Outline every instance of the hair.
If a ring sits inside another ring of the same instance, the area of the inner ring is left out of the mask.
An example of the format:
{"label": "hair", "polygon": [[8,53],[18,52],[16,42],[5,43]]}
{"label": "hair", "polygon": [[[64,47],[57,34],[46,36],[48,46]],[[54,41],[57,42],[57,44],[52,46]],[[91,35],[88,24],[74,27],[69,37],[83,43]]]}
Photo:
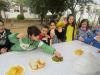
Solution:
{"label": "hair", "polygon": [[29,26],[27,30],[28,35],[32,36],[33,33],[35,35],[33,36],[38,36],[40,33],[40,29],[39,31],[38,27],[34,26]]}
{"label": "hair", "polygon": [[[69,25],[69,22],[68,21],[70,17],[73,16],[74,18],[74,15],[73,14],[69,14],[67,18],[67,22],[68,22],[67,25]],[[74,28],[76,24],[75,23],[75,19],[72,24],[72,25]]]}
{"label": "hair", "polygon": [[90,28],[88,19],[84,19],[80,22],[79,29],[81,27],[83,22],[87,22],[87,28],[86,29],[88,30]]}
{"label": "hair", "polygon": [[48,29],[50,28],[46,25],[45,25],[41,28],[45,28]]}
{"label": "hair", "polygon": [[4,21],[2,20],[0,20],[0,21],[2,24],[3,25],[4,25]]}
{"label": "hair", "polygon": [[53,23],[56,25],[56,22],[53,20],[52,19],[49,23],[50,26],[52,22]]}

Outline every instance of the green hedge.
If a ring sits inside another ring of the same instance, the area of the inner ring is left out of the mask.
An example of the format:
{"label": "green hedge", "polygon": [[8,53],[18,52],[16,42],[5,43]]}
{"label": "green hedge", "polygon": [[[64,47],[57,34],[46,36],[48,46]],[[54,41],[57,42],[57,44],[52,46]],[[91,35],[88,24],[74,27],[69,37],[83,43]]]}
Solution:
{"label": "green hedge", "polygon": [[18,16],[17,14],[17,19],[20,20],[24,20],[25,19],[24,15],[20,14]]}

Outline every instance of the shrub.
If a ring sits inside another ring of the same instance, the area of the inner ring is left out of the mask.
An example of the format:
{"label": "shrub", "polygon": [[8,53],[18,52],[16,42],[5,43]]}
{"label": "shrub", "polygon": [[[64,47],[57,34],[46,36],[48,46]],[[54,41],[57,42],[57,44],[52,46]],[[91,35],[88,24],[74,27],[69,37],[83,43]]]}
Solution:
{"label": "shrub", "polygon": [[18,16],[17,14],[17,19],[20,20],[24,20],[25,19],[24,15],[20,14]]}

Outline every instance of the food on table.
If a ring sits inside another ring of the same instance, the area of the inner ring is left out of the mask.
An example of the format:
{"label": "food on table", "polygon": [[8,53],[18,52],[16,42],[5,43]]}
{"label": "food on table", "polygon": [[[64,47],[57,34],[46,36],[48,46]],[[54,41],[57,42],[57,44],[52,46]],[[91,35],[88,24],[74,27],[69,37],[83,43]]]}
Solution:
{"label": "food on table", "polygon": [[9,69],[7,73],[6,71],[6,75],[23,75],[24,71],[23,67],[18,65],[16,66],[14,66]]}
{"label": "food on table", "polygon": [[45,61],[40,59],[36,61],[38,62],[36,63],[43,65],[45,65]]}
{"label": "food on table", "polygon": [[38,69],[38,65],[33,63],[29,63],[30,68],[33,70],[37,70]]}
{"label": "food on table", "polygon": [[63,57],[60,57],[54,56],[53,55],[52,60],[56,62],[60,62],[63,61]]}
{"label": "food on table", "polygon": [[80,56],[84,54],[84,51],[82,49],[78,49],[74,51],[74,54]]}
{"label": "food on table", "polygon": [[41,59],[39,59],[34,62],[30,62],[29,65],[32,70],[37,70],[45,67],[45,61]]}
{"label": "food on table", "polygon": [[[78,59],[74,62],[73,66],[73,70],[76,71],[76,72],[81,74],[82,75],[97,75],[98,72],[100,72],[100,60],[98,59],[97,58],[91,51],[86,51],[86,53],[85,54],[81,56],[82,57]],[[100,75],[100,74],[99,73],[99,75]]]}

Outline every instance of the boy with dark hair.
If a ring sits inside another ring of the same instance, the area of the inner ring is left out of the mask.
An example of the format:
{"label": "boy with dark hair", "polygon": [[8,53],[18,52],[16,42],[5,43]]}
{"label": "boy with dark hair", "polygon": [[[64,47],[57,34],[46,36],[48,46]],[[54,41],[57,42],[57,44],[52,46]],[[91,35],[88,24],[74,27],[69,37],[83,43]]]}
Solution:
{"label": "boy with dark hair", "polygon": [[33,50],[39,47],[39,48],[43,49],[43,51],[51,54],[55,54],[55,56],[61,57],[61,54],[55,50],[55,49],[51,47],[39,40],[40,31],[37,27],[33,26],[29,26],[31,27],[28,27],[27,32],[28,36],[25,37],[24,38],[22,33],[18,34],[20,33],[17,33],[13,34],[9,36],[10,41],[15,44],[11,47],[11,50],[16,51],[22,51]]}
{"label": "boy with dark hair", "polygon": [[48,35],[49,34],[47,34],[49,30],[48,26],[44,25],[46,26],[44,26],[41,28],[41,32],[39,36],[40,41],[41,40]]}
{"label": "boy with dark hair", "polygon": [[0,21],[0,53],[3,53],[8,51],[11,45],[10,41],[9,43],[8,34],[9,36],[11,34],[10,30],[5,28],[4,23],[1,19]]}

